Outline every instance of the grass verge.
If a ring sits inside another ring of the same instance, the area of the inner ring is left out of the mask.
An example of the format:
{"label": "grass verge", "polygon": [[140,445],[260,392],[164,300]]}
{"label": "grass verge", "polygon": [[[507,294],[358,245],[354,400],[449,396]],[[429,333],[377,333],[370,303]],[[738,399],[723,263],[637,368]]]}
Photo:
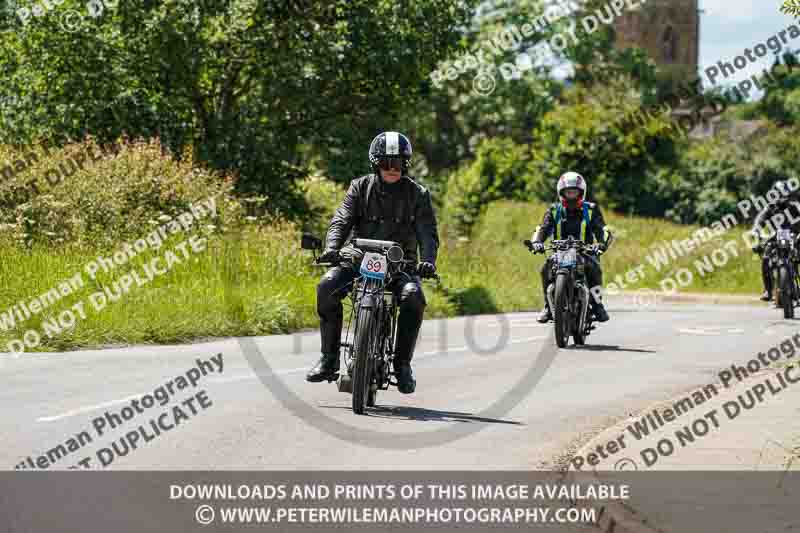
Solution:
{"label": "grass verge", "polygon": [[[175,343],[205,338],[286,333],[317,325],[315,287],[323,271],[311,265],[311,255],[299,249],[299,229],[288,224],[244,229],[240,236],[230,231],[208,235],[207,249],[177,264],[171,271],[140,287],[133,287],[126,295],[97,312],[89,304],[89,295],[110,286],[124,274],[137,269],[164,250],[145,253],[123,266],[89,280],[84,287],[31,318],[10,328],[0,324],[0,350],[7,351],[7,342],[21,338],[29,329],[40,332],[42,345],[31,350],[61,350],[118,344]],[[539,270],[544,257],[530,255],[521,243],[540,221],[546,205],[537,203],[499,202],[490,205],[468,240],[451,236],[443,226],[439,267],[443,286],[425,285],[428,306],[426,316],[437,317],[530,310],[542,306]],[[624,289],[659,288],[660,281],[683,267],[693,273],[693,282],[682,290],[700,292],[757,293],[760,287],[759,265],[741,238],[741,229],[734,228],[692,254],[673,261],[658,271],[646,258],[650,251],[673,239],[686,239],[696,228],[650,219],[618,216],[608,212],[607,221],[617,232],[617,241],[603,259],[606,283],[640,265],[644,276]],[[27,250],[11,242],[0,242],[3,266],[0,270],[0,313],[7,313],[10,307],[47,291],[85,268],[86,264],[111,250],[86,245],[61,247],[35,246]],[[729,240],[738,241],[738,255],[728,254],[728,260],[710,273],[701,276],[694,262]],[[59,314],[82,300],[89,311],[71,327],[51,337],[43,333],[44,322],[58,320]],[[186,237],[178,235],[167,247]]]}

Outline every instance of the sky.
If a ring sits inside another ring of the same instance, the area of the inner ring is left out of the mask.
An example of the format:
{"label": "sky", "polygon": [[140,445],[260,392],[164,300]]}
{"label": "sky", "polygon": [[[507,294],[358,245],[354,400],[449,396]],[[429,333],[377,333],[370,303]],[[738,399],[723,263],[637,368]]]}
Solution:
{"label": "sky", "polygon": [[[765,43],[767,39],[795,22],[793,18],[779,12],[781,0],[699,0],[701,10],[700,59],[700,74],[704,82],[704,87],[708,87],[707,78],[703,71],[708,67],[722,60],[732,63],[735,57],[742,54],[745,48],[753,48],[756,44]],[[759,74],[773,63],[773,52],[724,80],[726,84],[741,82],[755,74]],[[793,50],[800,50],[800,37],[787,45]],[[757,92],[754,97],[760,96]]]}

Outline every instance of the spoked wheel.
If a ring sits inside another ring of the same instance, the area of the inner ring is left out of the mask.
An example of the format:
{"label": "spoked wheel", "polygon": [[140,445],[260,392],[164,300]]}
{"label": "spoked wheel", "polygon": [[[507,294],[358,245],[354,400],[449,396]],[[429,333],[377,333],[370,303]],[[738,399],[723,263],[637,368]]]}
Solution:
{"label": "spoked wheel", "polygon": [[377,391],[376,390],[372,390],[371,386],[367,396],[367,401],[366,403],[367,407],[374,407],[376,404]]}
{"label": "spoked wheel", "polygon": [[557,276],[555,285],[554,304],[555,308],[554,311],[554,331],[557,345],[561,348],[566,347],[570,336],[570,323],[571,319],[569,310],[567,304],[567,276],[562,274]]}
{"label": "spoked wheel", "polygon": [[359,313],[354,342],[354,354],[352,383],[352,409],[355,414],[364,414],[365,407],[368,403],[371,380],[371,364],[374,329],[374,316],[372,308],[361,308]]}
{"label": "spoked wheel", "polygon": [[794,319],[794,305],[793,282],[793,278],[789,267],[785,265],[782,265],[779,270],[778,277],[778,292],[780,296],[780,304],[783,310],[784,318],[789,319]]}

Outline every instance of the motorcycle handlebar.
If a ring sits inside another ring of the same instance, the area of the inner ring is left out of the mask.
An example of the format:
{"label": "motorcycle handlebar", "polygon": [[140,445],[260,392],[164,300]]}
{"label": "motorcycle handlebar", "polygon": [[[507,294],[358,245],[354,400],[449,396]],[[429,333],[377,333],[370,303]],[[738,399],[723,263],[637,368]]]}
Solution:
{"label": "motorcycle handlebar", "polygon": [[[542,252],[535,252],[533,249],[533,242],[527,239],[522,242],[532,253],[543,253],[546,251],[551,251],[561,249],[563,249],[565,245],[573,245],[582,252],[591,252],[594,245],[584,243],[583,241],[575,240],[557,240],[545,245]],[[602,255],[603,251],[598,249],[597,255]]]}
{"label": "motorcycle handlebar", "polygon": [[[419,263],[412,260],[403,260],[399,262],[411,267],[411,273],[418,275],[423,279],[430,279],[441,283],[441,278],[438,273],[434,273],[428,276],[422,276],[419,272]],[[323,266],[327,267],[332,266],[339,266],[343,263],[347,262],[347,259],[340,256],[336,261],[328,262],[320,262],[317,257],[313,262],[313,266]]]}

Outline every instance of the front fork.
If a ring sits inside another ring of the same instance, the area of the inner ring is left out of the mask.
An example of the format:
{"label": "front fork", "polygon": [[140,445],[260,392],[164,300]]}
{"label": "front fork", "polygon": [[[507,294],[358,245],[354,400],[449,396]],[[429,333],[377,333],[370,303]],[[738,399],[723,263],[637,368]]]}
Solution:
{"label": "front fork", "polygon": [[[564,273],[571,277],[572,282],[568,284],[572,293],[568,295],[567,302],[574,302],[575,292],[580,290],[581,296],[581,306],[578,312],[579,320],[576,326],[579,328],[584,328],[587,319],[591,294],[584,284],[575,282],[574,278],[571,272],[557,271],[555,277],[562,273]],[[554,293],[555,289],[555,281],[548,285],[547,296],[548,302],[551,313],[555,313],[555,307],[554,305],[555,297]]]}

